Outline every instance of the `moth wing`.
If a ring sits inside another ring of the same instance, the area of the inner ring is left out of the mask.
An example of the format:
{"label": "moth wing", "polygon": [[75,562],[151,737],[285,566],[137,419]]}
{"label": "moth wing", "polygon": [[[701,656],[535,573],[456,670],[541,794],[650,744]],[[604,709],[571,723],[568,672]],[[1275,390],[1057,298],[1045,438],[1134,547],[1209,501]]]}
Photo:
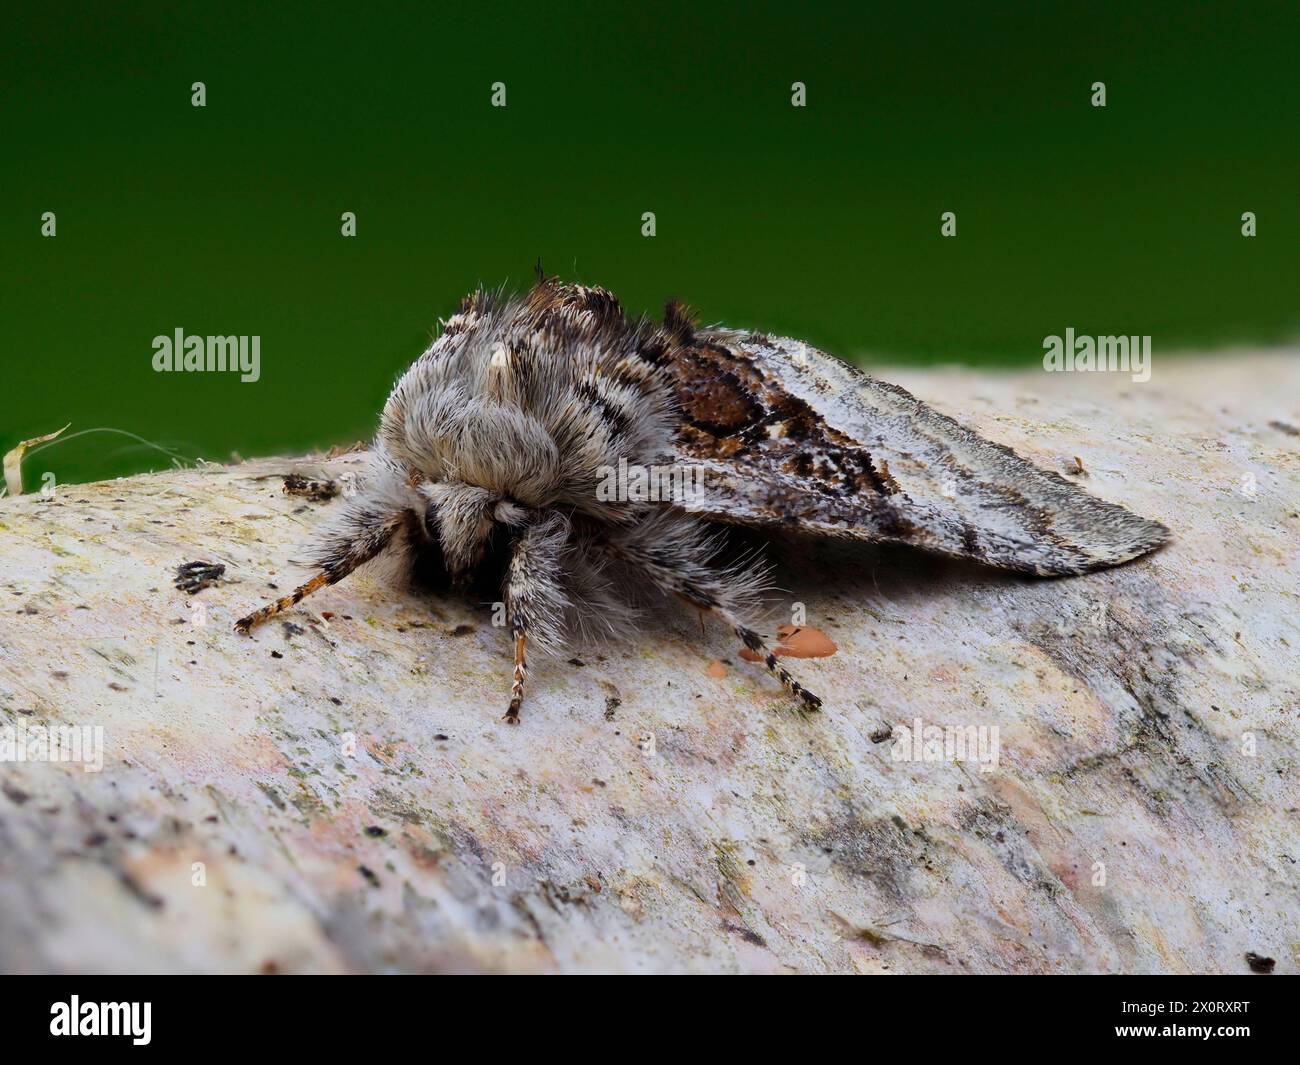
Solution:
{"label": "moth wing", "polygon": [[715,328],[680,337],[667,364],[682,418],[675,446],[680,461],[704,467],[704,490],[680,501],[684,510],[718,521],[758,525],[787,524],[821,533],[873,541],[896,541],[1013,570],[1043,575],[1075,574],[1116,565],[1154,550],[1170,538],[1165,526],[1090,495],[1057,474],[1042,469],[927,406],[904,389],[875,378],[799,341]]}

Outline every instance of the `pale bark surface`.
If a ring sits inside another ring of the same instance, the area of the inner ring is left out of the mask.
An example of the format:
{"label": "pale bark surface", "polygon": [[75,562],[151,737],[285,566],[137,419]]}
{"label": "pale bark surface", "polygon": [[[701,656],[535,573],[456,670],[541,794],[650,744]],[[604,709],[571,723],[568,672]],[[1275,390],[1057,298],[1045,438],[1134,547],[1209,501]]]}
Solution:
{"label": "pale bark surface", "polygon": [[[340,474],[359,459],[268,459],[75,486],[0,502],[0,727],[68,724],[104,727],[104,771],[67,764],[0,762],[0,968],[6,971],[277,971],[508,970],[940,972],[1248,971],[1247,952],[1275,959],[1278,973],[1300,969],[1300,579],[1300,366],[1287,353],[1159,363],[1149,384],[1114,376],[908,371],[884,375],[1042,465],[1172,528],[1176,541],[1153,558],[1086,578],[1036,582],[897,549],[780,546],[778,623],[799,601],[840,652],[791,666],[827,702],[824,714],[804,718],[722,629],[670,604],[636,643],[535,664],[520,728],[500,723],[511,685],[508,640],[486,607],[397,591],[364,572],[243,639],[230,623],[303,575],[288,563],[332,506],[283,495],[283,473]],[[999,765],[897,760],[887,732],[914,722],[999,727]],[[191,598],[171,586],[176,566],[199,558],[225,563],[225,579]],[[705,675],[713,658],[729,660],[725,678]]]}

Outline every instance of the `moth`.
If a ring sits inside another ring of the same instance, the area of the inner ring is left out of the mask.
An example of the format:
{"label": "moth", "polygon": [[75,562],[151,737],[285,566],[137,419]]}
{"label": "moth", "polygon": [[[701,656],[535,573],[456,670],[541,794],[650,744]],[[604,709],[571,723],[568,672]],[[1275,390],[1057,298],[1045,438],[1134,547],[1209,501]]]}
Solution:
{"label": "moth", "polygon": [[[433,342],[398,380],[383,410],[367,468],[311,550],[315,574],[296,590],[236,622],[242,634],[382,555],[428,587],[502,603],[513,647],[512,686],[504,721],[518,723],[530,651],[558,651],[576,640],[627,633],[631,603],[649,587],[720,619],[795,698],[814,711],[822,701],[794,679],[766,644],[755,620],[769,577],[760,561],[734,555],[718,525],[792,528],[801,533],[904,544],[1039,576],[1071,575],[1114,566],[1154,550],[1169,538],[1165,526],[1103,501],[928,407],[907,392],[795,340],[724,328],[699,328],[681,304],[669,303],[662,324],[628,319],[614,295],[602,288],[563,283],[540,273],[536,284],[522,297],[481,290],[464,299]],[[704,491],[663,495],[605,490],[610,470],[677,468],[702,468]]]}

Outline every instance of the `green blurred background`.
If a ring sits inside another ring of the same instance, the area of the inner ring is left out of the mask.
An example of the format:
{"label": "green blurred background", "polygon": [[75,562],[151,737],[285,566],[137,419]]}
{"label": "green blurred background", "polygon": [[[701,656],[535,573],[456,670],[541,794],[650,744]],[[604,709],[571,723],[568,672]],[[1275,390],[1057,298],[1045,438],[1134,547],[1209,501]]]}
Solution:
{"label": "green blurred background", "polygon": [[[48,5],[7,16],[0,47],[3,116],[0,449],[63,425],[125,429],[191,460],[292,451],[367,437],[394,377],[426,345],[434,327],[476,283],[526,285],[538,256],[550,272],[612,288],[632,311],[658,311],[668,296],[688,300],[705,320],[779,331],[856,359],[1036,364],[1048,333],[1152,334],[1155,352],[1293,340],[1300,322],[1296,262],[1300,160],[1300,19],[1293,3],[999,7],[979,12],[966,3],[883,10],[848,5],[663,3],[651,5],[171,5],[128,11]],[[243,385],[235,375],[154,373],[151,338],[179,327],[192,334],[260,334],[262,380]],[[123,436],[95,433],[40,451],[26,463],[29,491],[47,469],[67,482],[167,466],[168,455]],[[957,212],[957,239],[940,237],[940,213]],[[58,237],[40,236],[41,212],[57,212]],[[340,236],[341,212],[357,212],[358,236]],[[1242,238],[1240,215],[1256,212],[1260,236]],[[508,107],[490,107],[492,82],[507,83]],[[807,108],[791,107],[791,82],[807,83]],[[1108,107],[1089,106],[1095,80],[1107,83]],[[191,107],[192,82],[207,83],[207,108]],[[641,237],[642,212],[657,213],[658,236]]]}

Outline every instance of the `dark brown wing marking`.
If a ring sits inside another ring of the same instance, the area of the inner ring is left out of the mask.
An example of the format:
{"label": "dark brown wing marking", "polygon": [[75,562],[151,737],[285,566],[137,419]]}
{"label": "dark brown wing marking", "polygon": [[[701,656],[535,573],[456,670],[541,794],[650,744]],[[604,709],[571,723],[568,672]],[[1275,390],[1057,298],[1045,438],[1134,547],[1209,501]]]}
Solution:
{"label": "dark brown wing marking", "polygon": [[1153,550],[1169,538],[1165,527],[1098,499],[926,406],[901,388],[868,376],[819,351],[787,339],[726,330],[691,331],[680,308],[669,308],[662,362],[670,374],[681,417],[675,448],[681,460],[704,465],[708,491],[685,509],[717,520],[749,524],[797,524],[812,531],[870,540],[895,540],[1016,570],[1045,575],[1077,573],[1113,565]]}
{"label": "dark brown wing marking", "polygon": [[772,389],[754,364],[725,346],[703,341],[674,348],[670,363],[675,397],[682,417],[679,441],[697,456],[738,463],[757,460],[807,481],[817,491],[842,498],[855,498],[868,491],[887,496],[900,490],[886,469],[878,469],[868,448],[827,426],[807,401]]}

